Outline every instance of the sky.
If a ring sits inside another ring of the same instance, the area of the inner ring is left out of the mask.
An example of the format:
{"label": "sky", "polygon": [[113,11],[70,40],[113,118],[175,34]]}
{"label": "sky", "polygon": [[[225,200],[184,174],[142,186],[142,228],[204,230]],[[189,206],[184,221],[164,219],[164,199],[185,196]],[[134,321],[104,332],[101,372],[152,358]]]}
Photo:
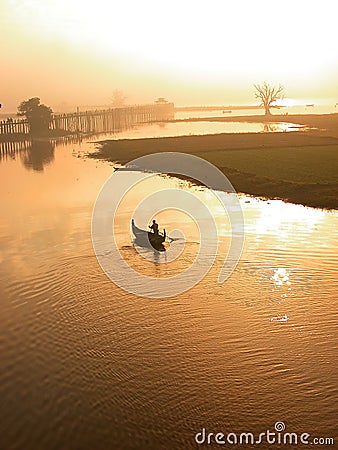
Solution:
{"label": "sky", "polygon": [[165,2],[160,0],[96,0],[91,2],[83,0],[0,0],[1,52],[0,93],[1,113],[15,111],[21,101],[36,96],[56,111],[73,106],[96,106],[109,104],[115,89],[123,91],[129,104],[153,102],[157,97],[164,97],[178,105],[227,105],[255,103],[253,84],[266,81],[272,84],[283,84],[286,98],[302,99],[306,102],[318,101],[338,103],[338,31],[336,15],[336,0],[282,0],[210,0],[206,1],[174,0]]}

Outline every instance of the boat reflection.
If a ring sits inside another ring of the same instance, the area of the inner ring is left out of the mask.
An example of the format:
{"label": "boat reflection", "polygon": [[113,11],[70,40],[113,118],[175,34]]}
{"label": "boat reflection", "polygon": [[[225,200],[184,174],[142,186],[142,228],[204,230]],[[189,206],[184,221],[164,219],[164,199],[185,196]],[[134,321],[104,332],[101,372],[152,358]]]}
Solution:
{"label": "boat reflection", "polygon": [[165,246],[161,243],[158,243],[152,242],[145,236],[138,236],[140,237],[136,237],[133,241],[134,245],[136,245],[140,247],[149,248],[154,250],[158,252],[165,252],[166,250]]}

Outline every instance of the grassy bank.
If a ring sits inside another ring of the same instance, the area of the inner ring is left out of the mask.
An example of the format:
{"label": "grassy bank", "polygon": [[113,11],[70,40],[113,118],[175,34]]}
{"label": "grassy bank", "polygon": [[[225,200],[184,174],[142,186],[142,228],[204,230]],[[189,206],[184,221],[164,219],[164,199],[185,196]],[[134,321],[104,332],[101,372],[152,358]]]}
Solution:
{"label": "grassy bank", "polygon": [[[285,133],[264,133],[228,134],[129,140],[113,140],[103,141],[101,147],[93,157],[101,158],[116,162],[124,163],[141,156],[148,154],[165,151],[190,153],[205,159],[217,166],[229,179],[237,191],[259,196],[282,199],[293,202],[315,207],[338,209],[338,178],[337,174],[338,162],[338,137],[335,136],[337,120],[337,115],[315,116],[302,116],[302,123],[307,126],[314,127],[320,130]],[[271,120],[275,121],[280,116],[272,116]],[[287,121],[294,121],[291,115]],[[255,122],[257,116],[251,116]]]}

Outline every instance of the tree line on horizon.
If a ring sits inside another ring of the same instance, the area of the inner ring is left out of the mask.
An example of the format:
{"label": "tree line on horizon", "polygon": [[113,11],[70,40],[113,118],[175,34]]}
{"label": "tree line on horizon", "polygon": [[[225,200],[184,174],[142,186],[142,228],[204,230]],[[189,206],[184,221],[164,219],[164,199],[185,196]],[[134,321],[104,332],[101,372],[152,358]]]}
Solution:
{"label": "tree line on horizon", "polygon": [[[52,109],[44,104],[42,104],[39,97],[34,97],[21,102],[18,107],[18,116],[25,116],[30,128],[30,132],[35,134],[48,132],[52,120],[53,114]],[[271,115],[270,109],[272,104],[283,97],[284,88],[280,85],[277,87],[269,84],[265,80],[263,84],[254,84],[254,94],[256,99],[260,100],[262,106],[264,106],[266,116]],[[124,102],[126,98],[121,91],[115,90],[112,99],[113,104],[121,106]]]}

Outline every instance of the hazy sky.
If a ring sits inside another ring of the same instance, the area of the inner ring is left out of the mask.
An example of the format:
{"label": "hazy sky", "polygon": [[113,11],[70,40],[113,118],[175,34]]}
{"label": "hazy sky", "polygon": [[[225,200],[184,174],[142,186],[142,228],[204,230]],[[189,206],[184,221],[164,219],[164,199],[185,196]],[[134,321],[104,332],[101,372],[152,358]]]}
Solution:
{"label": "hazy sky", "polygon": [[14,111],[21,100],[36,96],[57,110],[63,102],[73,105],[99,105],[108,104],[115,89],[123,90],[129,103],[150,102],[161,96],[180,105],[254,103],[252,84],[264,81],[284,85],[286,96],[312,100],[323,98],[333,102],[338,102],[338,53],[337,0],[282,0],[206,0],[202,1],[174,0],[167,1],[135,0],[0,0],[1,50],[1,72],[0,101],[3,105],[2,113]]}

